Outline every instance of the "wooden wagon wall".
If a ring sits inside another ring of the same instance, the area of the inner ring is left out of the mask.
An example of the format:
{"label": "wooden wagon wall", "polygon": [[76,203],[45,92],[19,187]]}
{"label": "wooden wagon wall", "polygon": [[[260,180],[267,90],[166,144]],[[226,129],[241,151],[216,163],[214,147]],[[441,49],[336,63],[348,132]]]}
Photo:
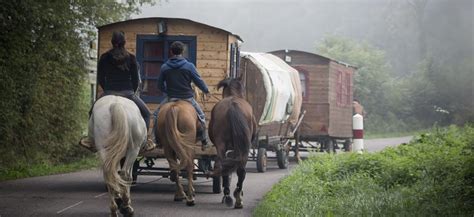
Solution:
{"label": "wooden wagon wall", "polygon": [[[201,76],[208,86],[212,95],[221,98],[221,94],[217,90],[217,85],[219,81],[226,77],[229,70],[230,60],[230,43],[234,43],[238,40],[235,36],[223,30],[188,20],[166,18],[167,30],[166,35],[187,36],[196,36],[196,66]],[[113,31],[124,31],[126,38],[126,49],[130,52],[136,54],[137,48],[137,35],[158,35],[158,24],[161,19],[157,18],[132,20],[105,26],[99,28],[99,56],[104,53],[112,47],[110,42]],[[208,119],[210,116],[210,112],[212,108],[218,100],[214,98],[204,101],[198,96],[197,100],[201,105]],[[154,103],[147,103],[150,112],[154,111],[159,104]]]}
{"label": "wooden wagon wall", "polygon": [[327,136],[345,138],[352,137],[352,88],[350,92],[350,104],[342,104],[337,102],[338,72],[350,77],[352,86],[352,76],[354,69],[338,63],[330,59],[317,55],[309,53],[296,51],[290,51],[287,53],[283,50],[271,52],[271,53],[285,60],[285,56],[290,56],[291,60],[289,64],[305,75],[306,96],[303,99],[302,109],[307,111],[304,119],[300,128],[300,135],[304,138],[314,139],[321,136]]}

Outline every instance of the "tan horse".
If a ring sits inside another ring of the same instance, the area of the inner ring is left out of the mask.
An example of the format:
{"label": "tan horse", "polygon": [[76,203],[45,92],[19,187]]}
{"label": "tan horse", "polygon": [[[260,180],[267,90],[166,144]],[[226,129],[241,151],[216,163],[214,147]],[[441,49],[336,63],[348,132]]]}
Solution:
{"label": "tan horse", "polygon": [[[111,201],[110,208],[111,212],[111,216],[118,216],[118,210],[125,216],[132,216],[134,211],[131,205],[130,190],[132,166],[136,159],[140,149],[145,144],[147,130],[143,119],[138,108],[134,102],[126,98],[112,95],[101,97],[94,105],[89,122],[88,140],[93,142],[99,153],[102,163],[103,176],[108,189]],[[125,159],[121,166],[120,159]]]}
{"label": "tan horse", "polygon": [[[196,112],[194,108],[189,102],[180,100],[181,101],[171,102],[167,103],[161,106],[158,116],[157,125],[158,125],[157,129],[154,133],[159,138],[164,150],[165,155],[169,164],[171,174],[170,179],[176,183],[177,189],[174,199],[176,201],[181,201],[186,198],[186,204],[193,207],[194,203],[193,173],[194,163],[193,165],[194,156],[193,147],[196,143],[196,132],[199,124]],[[182,169],[185,169],[187,173],[188,185],[188,189],[187,194],[185,194],[179,178],[179,174]]]}
{"label": "tan horse", "polygon": [[236,170],[238,178],[237,186],[233,194],[236,200],[234,208],[243,208],[242,199],[243,193],[242,188],[246,173],[245,167],[247,163],[250,146],[256,135],[256,122],[252,108],[248,102],[243,97],[243,87],[239,80],[227,78],[219,82],[218,89],[223,88],[223,99],[216,104],[212,110],[211,116],[211,120],[209,124],[209,135],[211,140],[215,146],[217,151],[217,158],[213,173],[208,174],[211,176],[218,176],[222,175],[223,179],[224,195],[223,200],[228,206],[232,206],[233,201],[229,194],[230,176],[232,172]]}

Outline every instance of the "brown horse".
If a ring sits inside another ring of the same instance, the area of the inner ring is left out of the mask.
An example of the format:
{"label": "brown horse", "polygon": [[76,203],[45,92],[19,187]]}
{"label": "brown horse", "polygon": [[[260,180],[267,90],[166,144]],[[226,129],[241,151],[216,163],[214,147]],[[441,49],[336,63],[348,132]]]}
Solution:
{"label": "brown horse", "polygon": [[237,186],[234,192],[234,196],[236,200],[234,208],[242,208],[242,188],[246,173],[245,167],[247,163],[249,150],[251,143],[256,135],[256,121],[251,106],[243,97],[243,87],[239,80],[228,78],[219,82],[218,89],[223,87],[222,100],[217,103],[212,110],[211,116],[211,120],[209,124],[209,135],[211,140],[215,146],[217,151],[217,158],[214,169],[209,175],[214,176],[223,176],[224,195],[223,200],[228,206],[232,206],[233,201],[229,195],[230,175],[233,171],[237,170],[238,179]]}
{"label": "brown horse", "polygon": [[[194,156],[193,147],[196,143],[196,133],[199,122],[198,121],[196,112],[194,108],[189,102],[180,100],[179,101],[167,103],[161,106],[158,116],[157,125],[158,125],[157,129],[154,133],[159,138],[164,150],[165,155],[169,164],[171,174],[170,179],[176,183],[177,189],[174,199],[176,201],[181,201],[185,198],[187,206],[193,206],[194,204],[193,171],[194,166],[193,162]],[[184,193],[179,176],[181,169],[185,169],[187,173],[188,185],[188,189],[187,194]]]}

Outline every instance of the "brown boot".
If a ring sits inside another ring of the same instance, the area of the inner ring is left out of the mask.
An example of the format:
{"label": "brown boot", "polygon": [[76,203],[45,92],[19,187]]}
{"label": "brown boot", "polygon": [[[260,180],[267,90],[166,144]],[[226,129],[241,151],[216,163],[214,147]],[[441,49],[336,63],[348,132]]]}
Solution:
{"label": "brown boot", "polygon": [[90,139],[86,136],[82,138],[81,138],[79,142],[79,145],[87,149],[92,152],[97,152],[97,150],[93,142],[89,140]]}

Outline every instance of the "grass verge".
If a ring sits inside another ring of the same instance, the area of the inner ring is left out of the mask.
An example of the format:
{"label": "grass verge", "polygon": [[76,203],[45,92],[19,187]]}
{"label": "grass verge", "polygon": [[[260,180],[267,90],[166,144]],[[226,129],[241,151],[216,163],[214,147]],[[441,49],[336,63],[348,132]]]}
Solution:
{"label": "grass verge", "polygon": [[303,162],[288,176],[276,184],[254,211],[254,216],[474,216],[474,127],[468,126],[463,128],[454,127],[433,129],[430,133],[419,135],[412,143],[394,148],[390,148],[377,153],[366,153],[362,154],[348,153],[333,155],[329,154],[314,156]]}
{"label": "grass verge", "polygon": [[46,162],[42,163],[33,164],[19,163],[15,168],[4,169],[0,170],[0,181],[40,176],[72,172],[88,169],[96,168],[98,165],[98,159],[95,155],[91,155],[75,161],[65,164],[54,164]]}

